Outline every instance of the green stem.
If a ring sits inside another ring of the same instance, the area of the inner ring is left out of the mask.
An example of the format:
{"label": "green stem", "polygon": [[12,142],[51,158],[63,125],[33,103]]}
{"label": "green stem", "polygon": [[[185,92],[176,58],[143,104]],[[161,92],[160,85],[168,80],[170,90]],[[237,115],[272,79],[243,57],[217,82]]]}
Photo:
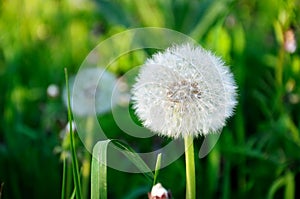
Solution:
{"label": "green stem", "polygon": [[[90,176],[91,164],[90,166],[91,160],[91,156],[90,152],[86,150],[85,152],[83,161],[82,166],[82,194],[83,198],[88,198],[88,194],[90,182]],[[94,128],[93,119],[93,117],[89,116],[87,119],[86,133],[87,132],[85,137],[85,141],[87,148],[91,148],[93,143],[93,133],[92,133]]]}
{"label": "green stem", "polygon": [[276,79],[278,86],[280,86],[281,89],[282,83],[283,67],[284,63],[284,53],[285,53],[283,45],[282,45],[279,51],[278,56],[278,60],[276,68]]}
{"label": "green stem", "polygon": [[63,160],[63,173],[62,186],[61,195],[61,199],[64,199],[65,197],[65,192],[66,178],[67,173],[66,172],[66,158],[64,155]]}
{"label": "green stem", "polygon": [[68,116],[69,124],[70,132],[69,130],[70,136],[70,141],[72,160],[72,168],[73,172],[74,184],[76,192],[76,197],[77,199],[81,199],[82,198],[80,181],[78,164],[76,156],[76,152],[73,131],[72,126],[72,116],[70,98],[69,82],[68,77],[67,68],[65,68],[65,74],[66,84],[68,99]]}
{"label": "green stem", "polygon": [[185,148],[185,153],[186,171],[186,199],[195,199],[196,197],[196,192],[195,173],[195,163],[194,156],[193,137],[191,136],[187,136],[184,138]]}
{"label": "green stem", "polygon": [[72,169],[72,165],[71,164],[67,159],[66,163],[67,169],[66,167],[67,172],[66,187],[66,191],[65,198],[70,198],[70,197],[72,190],[72,183],[73,185],[72,178],[73,173]]}
{"label": "green stem", "polygon": [[4,183],[2,182],[0,186],[0,199],[2,198],[2,188],[3,190]]}

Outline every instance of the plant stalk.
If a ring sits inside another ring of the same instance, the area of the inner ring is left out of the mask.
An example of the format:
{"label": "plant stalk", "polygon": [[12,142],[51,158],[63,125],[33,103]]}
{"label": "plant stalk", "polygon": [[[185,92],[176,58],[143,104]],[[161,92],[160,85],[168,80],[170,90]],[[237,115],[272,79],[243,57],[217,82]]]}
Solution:
{"label": "plant stalk", "polygon": [[65,74],[66,84],[68,99],[68,116],[69,124],[70,132],[69,130],[70,136],[70,141],[72,160],[72,167],[74,182],[75,189],[76,193],[76,197],[77,199],[81,199],[82,198],[80,180],[80,176],[76,154],[76,152],[73,134],[72,123],[72,116],[70,99],[70,95],[69,84],[67,68],[65,68]]}
{"label": "plant stalk", "polygon": [[195,173],[195,165],[194,154],[193,137],[191,136],[186,136],[184,139],[185,149],[185,153],[186,171],[186,199],[196,199],[196,192]]}

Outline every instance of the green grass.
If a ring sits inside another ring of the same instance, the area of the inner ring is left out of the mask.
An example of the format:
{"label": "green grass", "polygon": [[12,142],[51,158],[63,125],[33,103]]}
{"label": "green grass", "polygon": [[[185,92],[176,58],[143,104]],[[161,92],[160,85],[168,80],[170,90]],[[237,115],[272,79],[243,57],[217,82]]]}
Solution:
{"label": "green grass", "polygon": [[[119,151],[125,155],[145,176],[150,182],[153,181],[154,176],[151,170],[143,160],[134,152],[132,148],[118,140],[103,140],[105,141],[100,141],[95,145],[93,149],[93,153],[91,173],[91,198],[95,199],[99,198],[100,199],[106,199],[108,191],[107,182],[108,181],[107,176],[107,167],[110,165],[107,159],[108,153],[108,147],[110,143]],[[111,189],[115,189],[112,186]]]}
{"label": "green grass", "polygon": [[[300,58],[299,53],[300,23],[300,5],[298,0],[244,0],[240,1],[230,0],[219,1],[215,0],[170,1],[158,0],[144,2],[139,0],[91,1],[59,1],[46,0],[18,1],[0,1],[0,92],[0,185],[3,181],[2,199],[13,198],[70,198],[75,188],[72,174],[71,147],[69,137],[62,137],[68,118],[68,111],[62,100],[62,90],[65,85],[64,70],[67,66],[70,75],[75,74],[86,56],[99,42],[115,34],[130,28],[154,26],[170,28],[191,36],[204,47],[223,57],[233,72],[238,85],[239,103],[235,114],[224,129],[216,146],[208,156],[195,162],[196,172],[196,190],[204,198],[299,198],[300,172],[300,117],[299,113],[300,109]],[[108,198],[145,198],[152,185],[143,175],[126,173],[107,168],[107,190]],[[108,137],[124,140],[136,151],[145,152],[158,148],[167,141],[163,138],[137,139],[126,134],[116,126],[110,112],[99,117],[105,128]],[[159,181],[177,198],[185,198],[185,175],[184,156],[167,167],[159,170]],[[141,63],[145,57],[125,56],[113,63],[113,72],[119,77],[132,67]],[[293,29],[298,47],[295,53],[288,53],[284,47],[285,42],[284,37],[288,29]],[[78,164],[78,169],[80,174],[86,151],[78,136],[74,134],[74,140]],[[61,91],[59,96],[55,98],[48,96],[46,90],[50,84],[57,84]],[[203,139],[199,138],[194,141],[195,152],[198,152]],[[89,183],[85,185],[85,190],[91,190]],[[150,50],[140,55],[147,55]],[[62,196],[62,187],[65,192]]]}

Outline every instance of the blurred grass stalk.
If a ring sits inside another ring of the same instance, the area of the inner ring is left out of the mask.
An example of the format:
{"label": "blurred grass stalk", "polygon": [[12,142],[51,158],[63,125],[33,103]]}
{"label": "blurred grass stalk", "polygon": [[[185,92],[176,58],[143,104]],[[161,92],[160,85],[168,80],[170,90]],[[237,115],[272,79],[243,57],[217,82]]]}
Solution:
{"label": "blurred grass stalk", "polygon": [[64,199],[65,197],[65,193],[66,179],[67,175],[66,170],[66,159],[67,158],[63,157],[63,177],[62,182],[61,195],[61,199]]}
{"label": "blurred grass stalk", "polygon": [[63,152],[63,167],[62,180],[61,197],[63,199],[72,197],[71,196],[73,187],[72,189],[72,186],[73,181],[72,176],[72,166],[66,154],[66,152]]}
{"label": "blurred grass stalk", "polygon": [[2,182],[0,186],[0,199],[2,198],[2,194],[4,183]]}
{"label": "blurred grass stalk", "polygon": [[[83,198],[88,198],[90,185],[90,181],[91,163],[91,155],[89,151],[87,150],[85,150],[84,154],[84,158],[82,164],[82,190]],[[86,139],[84,143],[85,143],[88,145],[85,147],[89,148],[92,146],[93,134],[93,129],[94,127],[92,115],[87,118],[86,135]]]}
{"label": "blurred grass stalk", "polygon": [[271,187],[268,194],[268,199],[272,199],[275,198],[275,195],[278,190],[283,186],[285,186],[284,195],[284,199],[294,199],[295,197],[295,188],[294,175],[291,171],[287,171],[285,175],[275,181],[274,182]]}

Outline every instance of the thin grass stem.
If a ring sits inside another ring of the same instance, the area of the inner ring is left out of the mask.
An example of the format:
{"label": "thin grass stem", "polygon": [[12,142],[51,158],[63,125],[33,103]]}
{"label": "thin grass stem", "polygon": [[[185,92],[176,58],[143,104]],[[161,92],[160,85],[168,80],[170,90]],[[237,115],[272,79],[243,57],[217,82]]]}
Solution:
{"label": "thin grass stem", "polygon": [[70,143],[71,147],[72,163],[74,183],[76,194],[76,198],[80,199],[82,198],[80,180],[80,174],[78,166],[77,158],[76,157],[76,153],[73,134],[72,116],[70,98],[70,92],[68,78],[67,68],[65,68],[65,74],[66,84],[68,99],[68,115],[70,134]]}
{"label": "thin grass stem", "polygon": [[66,180],[66,174],[67,176],[66,169],[66,159],[67,158],[63,157],[63,175],[62,184],[61,195],[61,199],[64,199],[65,198],[65,194]]}

